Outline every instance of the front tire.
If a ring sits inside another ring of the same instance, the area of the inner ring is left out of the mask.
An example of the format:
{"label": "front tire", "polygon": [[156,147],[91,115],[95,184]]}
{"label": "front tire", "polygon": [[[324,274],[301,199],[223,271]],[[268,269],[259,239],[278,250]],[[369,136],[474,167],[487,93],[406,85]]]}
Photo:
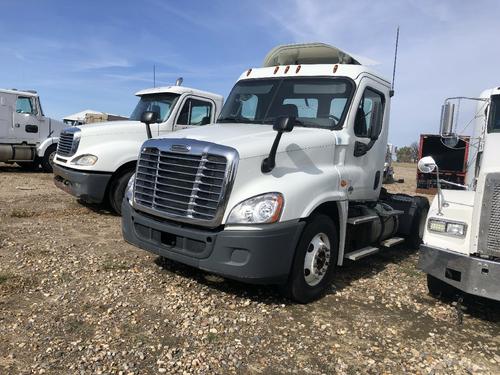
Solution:
{"label": "front tire", "polygon": [[287,283],[284,290],[288,298],[300,303],[307,303],[315,300],[321,297],[330,285],[334,275],[334,271],[338,258],[338,236],[336,226],[333,220],[328,216],[321,214],[317,214],[311,217],[303,232],[296,249],[291,272]]}
{"label": "front tire", "polygon": [[429,294],[436,298],[440,298],[451,299],[457,294],[457,290],[452,286],[433,276],[428,274],[427,277],[427,285]]}
{"label": "front tire", "polygon": [[41,161],[41,165],[44,172],[48,173],[52,173],[53,171],[53,161],[57,150],[57,146],[58,145],[54,144],[50,146],[49,146],[45,152],[43,157]]}
{"label": "front tire", "polygon": [[115,178],[110,185],[108,193],[108,197],[111,207],[117,214],[121,216],[121,206],[125,193],[128,182],[135,171],[133,170],[128,170],[124,172]]}

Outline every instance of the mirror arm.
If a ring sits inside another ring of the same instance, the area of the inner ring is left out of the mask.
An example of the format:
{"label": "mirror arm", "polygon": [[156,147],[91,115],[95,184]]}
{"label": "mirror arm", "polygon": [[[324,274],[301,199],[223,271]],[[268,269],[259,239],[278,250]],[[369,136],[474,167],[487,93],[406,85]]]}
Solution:
{"label": "mirror arm", "polygon": [[275,159],[278,146],[282,135],[281,131],[277,132],[277,133],[272,146],[270,152],[269,156],[262,161],[261,168],[262,173],[268,173],[270,172],[274,169],[275,165]]}
{"label": "mirror arm", "polygon": [[152,134],[151,130],[150,125],[149,123],[145,123],[146,127],[146,130],[148,139],[151,139],[152,138]]}

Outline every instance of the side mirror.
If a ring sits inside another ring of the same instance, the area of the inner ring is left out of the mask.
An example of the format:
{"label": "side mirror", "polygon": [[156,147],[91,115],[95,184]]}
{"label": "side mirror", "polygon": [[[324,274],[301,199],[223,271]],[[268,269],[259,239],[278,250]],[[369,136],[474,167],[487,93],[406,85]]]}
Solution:
{"label": "side mirror", "polygon": [[273,130],[277,131],[278,132],[291,132],[293,129],[296,121],[296,117],[278,117],[273,125]]}
{"label": "side mirror", "polygon": [[159,117],[157,112],[150,111],[146,111],[142,113],[141,118],[141,122],[145,123],[147,125],[154,123],[158,123],[159,121]]}
{"label": "side mirror", "polygon": [[453,134],[453,125],[454,119],[455,105],[448,102],[442,105],[440,124],[440,133],[443,137],[443,135],[448,135]]}
{"label": "side mirror", "polygon": [[157,112],[150,111],[146,111],[142,113],[141,118],[141,122],[143,122],[146,126],[147,135],[148,139],[152,139],[152,135],[150,125],[152,123],[158,123],[159,121],[159,116]]}
{"label": "side mirror", "polygon": [[430,173],[434,171],[436,169],[437,165],[435,161],[432,157],[433,156],[427,156],[420,159],[417,166],[420,172],[425,173]]}

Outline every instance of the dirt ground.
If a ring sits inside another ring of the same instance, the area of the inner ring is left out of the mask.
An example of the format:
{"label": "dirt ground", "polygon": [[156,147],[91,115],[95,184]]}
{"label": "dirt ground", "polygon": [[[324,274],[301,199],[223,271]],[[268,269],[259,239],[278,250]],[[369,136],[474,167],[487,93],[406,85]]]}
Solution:
{"label": "dirt ground", "polygon": [[[500,309],[498,305],[472,299],[459,310],[454,302],[434,299],[427,294],[425,275],[416,269],[417,253],[402,246],[345,266],[338,270],[334,285],[323,299],[308,305],[296,305],[280,297],[274,288],[251,286],[223,279],[164,260],[126,244],[121,237],[120,218],[95,207],[84,206],[54,186],[51,175],[24,171],[0,164],[0,374],[36,373],[124,373],[239,373],[262,374],[297,373],[303,374],[412,373],[439,374],[500,373]],[[404,178],[406,183],[389,185],[389,190],[411,192],[415,189],[415,165],[396,165],[396,178]]]}

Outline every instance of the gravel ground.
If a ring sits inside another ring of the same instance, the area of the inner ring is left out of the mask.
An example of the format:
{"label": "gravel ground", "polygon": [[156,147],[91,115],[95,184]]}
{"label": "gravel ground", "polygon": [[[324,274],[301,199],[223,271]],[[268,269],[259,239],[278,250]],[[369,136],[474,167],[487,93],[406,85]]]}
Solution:
{"label": "gravel ground", "polygon": [[[427,295],[425,276],[416,269],[417,253],[404,247],[389,250],[339,269],[334,286],[323,299],[308,305],[296,305],[281,297],[273,288],[250,286],[227,280],[163,260],[129,245],[122,240],[119,218],[95,207],[84,206],[53,186],[51,174],[26,173],[14,167],[0,165],[0,374],[34,373],[260,373],[264,374],[295,373],[305,374],[356,373],[500,373],[500,307],[481,300],[465,301],[463,317],[452,301],[439,301]],[[390,190],[411,192],[414,188],[415,165],[398,165],[396,169],[396,178],[405,178],[406,183],[390,185]]]}

